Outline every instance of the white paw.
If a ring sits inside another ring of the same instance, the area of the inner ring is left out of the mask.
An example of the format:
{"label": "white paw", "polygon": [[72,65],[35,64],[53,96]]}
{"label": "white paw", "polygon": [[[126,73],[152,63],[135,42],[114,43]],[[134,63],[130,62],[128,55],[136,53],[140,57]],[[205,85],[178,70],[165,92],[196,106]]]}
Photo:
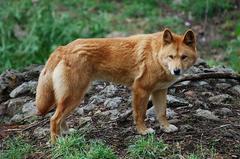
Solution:
{"label": "white paw", "polygon": [[169,126],[165,128],[163,128],[163,131],[167,133],[174,132],[178,131],[178,129],[175,125],[171,124],[169,124]]}
{"label": "white paw", "polygon": [[140,134],[145,135],[155,133],[155,130],[151,128],[149,128],[147,129]]}

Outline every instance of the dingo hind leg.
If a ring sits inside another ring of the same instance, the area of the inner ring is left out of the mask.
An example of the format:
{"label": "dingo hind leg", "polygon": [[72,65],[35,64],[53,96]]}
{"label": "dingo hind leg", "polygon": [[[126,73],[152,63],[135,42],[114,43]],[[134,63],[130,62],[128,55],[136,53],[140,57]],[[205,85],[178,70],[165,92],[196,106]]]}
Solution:
{"label": "dingo hind leg", "polygon": [[86,91],[90,82],[90,79],[86,72],[82,71],[81,74],[78,69],[72,68],[67,68],[69,67],[64,64],[64,62],[60,62],[56,68],[55,69],[53,75],[53,84],[56,101],[57,107],[56,105],[56,110],[54,114],[51,118],[50,124],[51,130],[51,142],[55,144],[57,136],[60,135],[61,131],[61,125],[64,125],[66,128],[65,121],[65,120],[70,113],[80,104],[80,102]]}

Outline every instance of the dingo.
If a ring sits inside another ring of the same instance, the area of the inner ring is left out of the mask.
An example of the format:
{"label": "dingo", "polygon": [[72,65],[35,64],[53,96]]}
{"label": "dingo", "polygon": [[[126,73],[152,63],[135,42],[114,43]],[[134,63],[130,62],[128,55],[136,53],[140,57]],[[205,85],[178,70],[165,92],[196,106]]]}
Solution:
{"label": "dingo", "polygon": [[65,120],[68,115],[73,111],[75,107],[79,105],[91,81],[98,79],[106,80],[130,86],[132,90],[132,102],[134,121],[138,133],[145,134],[154,132],[154,130],[145,126],[144,121],[148,101],[151,96],[155,109],[156,113],[162,129],[166,132],[172,132],[177,131],[177,127],[168,123],[166,116],[166,102],[167,88],[176,81],[177,78],[196,62],[197,57],[195,36],[192,30],[188,30],[183,36],[172,33],[169,29],[165,29],[164,31],[152,34],[137,35],[128,37],[114,38],[78,39],[64,46],[60,46],[52,53],[40,75],[37,88],[36,103],[40,115],[46,114],[54,104],[57,108],[51,119],[51,140],[53,144],[60,133],[60,129],[66,129],[67,127]]}

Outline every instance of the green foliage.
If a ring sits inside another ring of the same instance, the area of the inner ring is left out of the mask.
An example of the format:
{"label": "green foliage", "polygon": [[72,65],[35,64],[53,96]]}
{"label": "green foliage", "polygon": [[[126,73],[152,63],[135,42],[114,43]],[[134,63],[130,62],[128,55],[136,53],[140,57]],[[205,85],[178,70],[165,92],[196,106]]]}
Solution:
{"label": "green foliage", "polygon": [[101,158],[108,159],[115,159],[117,158],[115,154],[113,153],[112,149],[108,147],[100,141],[94,141],[92,142],[91,142],[90,146],[90,150],[88,151],[86,155],[88,159],[103,159]]}
{"label": "green foliage", "polygon": [[202,158],[195,154],[191,154],[187,156],[187,159],[200,159]]}
{"label": "green foliage", "polygon": [[64,158],[68,158],[70,155],[71,157],[78,156],[83,156],[85,148],[86,142],[85,138],[84,137],[77,134],[72,134],[68,136],[63,138],[63,137],[58,138],[56,145],[53,146],[52,151],[52,158],[60,158],[58,157]]}
{"label": "green foliage", "polygon": [[132,158],[136,159],[140,159],[144,158],[151,159],[160,158],[165,156],[167,151],[167,146],[162,140],[158,140],[154,135],[149,135],[146,137],[142,137],[136,141],[131,145],[130,145],[128,149],[129,155]]}
{"label": "green foliage", "polygon": [[8,139],[5,143],[6,147],[6,149],[1,152],[0,155],[0,159],[18,159],[25,158],[27,156],[34,150],[32,146],[22,139],[18,137],[13,139],[12,138]]}
{"label": "green foliage", "polygon": [[98,159],[102,158],[109,159],[116,159],[116,156],[112,150],[112,149],[107,146],[102,142],[101,141],[97,141],[87,142],[83,136],[76,133],[73,133],[68,136],[63,138],[63,137],[58,139],[56,144],[53,147],[51,152],[52,156],[53,159],[59,158],[68,159]]}
{"label": "green foliage", "polygon": [[225,11],[233,8],[233,5],[231,1],[229,0],[201,0],[197,1],[193,0],[184,0],[180,3],[179,7],[184,11],[187,12],[191,12],[193,16],[197,18],[198,19],[202,19],[203,17],[204,19],[206,12],[208,17],[212,17],[216,15],[220,14]]}

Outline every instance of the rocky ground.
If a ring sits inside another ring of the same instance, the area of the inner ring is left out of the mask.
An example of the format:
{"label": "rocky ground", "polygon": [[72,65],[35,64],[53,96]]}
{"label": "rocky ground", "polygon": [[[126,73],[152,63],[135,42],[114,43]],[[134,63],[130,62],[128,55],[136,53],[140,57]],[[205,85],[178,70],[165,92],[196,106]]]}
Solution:
{"label": "rocky ground", "polygon": [[[231,79],[207,79],[199,81],[184,81],[173,86],[169,89],[168,102],[168,115],[170,122],[175,124],[179,128],[178,132],[167,134],[161,131],[155,118],[154,107],[149,108],[147,112],[147,123],[157,130],[155,134],[169,144],[173,152],[178,152],[184,155],[190,152],[196,152],[200,147],[208,149],[214,148],[217,154],[226,158],[240,158],[240,85],[239,81]],[[131,110],[131,97],[130,90],[124,86],[118,85],[103,81],[95,81],[81,104],[72,115],[68,119],[68,123],[71,131],[78,130],[83,131],[88,139],[103,139],[107,144],[111,145],[120,157],[124,158],[129,141],[130,141],[138,136],[133,125],[132,116],[120,121],[118,119]],[[48,155],[49,125],[49,119],[53,112],[51,112],[44,117],[35,117],[36,110],[34,100],[38,76],[42,66],[31,66],[20,72],[12,70],[4,72],[0,76],[0,140],[2,144],[0,144],[0,150],[4,148],[4,140],[9,137],[20,134],[31,141],[36,146],[40,146],[47,151],[40,152],[33,157],[39,156],[46,158]],[[197,64],[189,70],[188,74],[194,74],[208,72],[234,72],[230,69],[226,68],[209,68],[204,61],[199,60]]]}

